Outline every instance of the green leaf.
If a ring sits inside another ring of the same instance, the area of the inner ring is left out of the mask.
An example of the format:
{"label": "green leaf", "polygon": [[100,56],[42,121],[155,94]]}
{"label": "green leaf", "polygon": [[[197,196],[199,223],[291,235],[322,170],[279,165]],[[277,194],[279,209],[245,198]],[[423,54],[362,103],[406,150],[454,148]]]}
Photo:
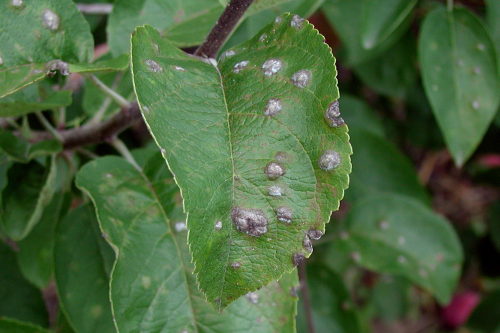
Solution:
{"label": "green leaf", "polygon": [[412,88],[417,80],[417,69],[415,68],[416,58],[416,52],[415,41],[412,35],[408,34],[381,55],[353,68],[356,73],[362,80],[366,84],[379,93],[400,98],[404,98],[411,93]]}
{"label": "green leaf", "polygon": [[444,8],[439,8],[427,15],[422,25],[418,50],[425,90],[442,133],[456,164],[460,166],[469,158],[481,141],[497,110],[500,98],[497,56],[495,48],[487,32],[479,19],[465,8],[456,8],[449,12]]}
{"label": "green leaf", "polygon": [[[493,0],[486,0],[486,20],[488,24],[490,31],[492,39],[495,41],[498,51],[500,51],[500,21],[497,19],[500,15],[500,2]],[[500,62],[500,57],[499,60]]]}
{"label": "green leaf", "polygon": [[47,169],[37,162],[33,161],[25,165],[19,164],[9,169],[8,174],[9,182],[3,192],[3,208],[4,210],[1,221],[4,232],[14,240],[20,240],[27,236],[39,221],[42,216],[44,209],[52,199],[55,189],[57,171],[57,164],[53,155]]}
{"label": "green leaf", "polygon": [[474,311],[468,321],[466,326],[470,328],[478,330],[484,333],[496,333],[500,332],[500,321],[498,315],[500,312],[500,290],[497,290],[484,298]]}
{"label": "green leaf", "polygon": [[[309,264],[307,267],[307,283],[309,288],[314,327],[316,332],[345,333],[360,333],[362,330],[355,307],[341,277],[323,265],[317,264]],[[306,315],[299,312],[297,320],[298,332],[308,332],[304,316]],[[303,298],[300,296],[301,302]]]}
{"label": "green leaf", "polygon": [[[0,302],[0,332],[2,327],[9,327],[9,322],[4,323],[2,317],[7,317],[20,320],[25,321],[45,327],[48,325],[48,317],[41,292],[27,281],[23,277],[17,264],[16,255],[13,250],[0,241],[0,261],[2,269],[0,269],[0,298],[3,302]],[[7,332],[12,333],[12,331]]]}
{"label": "green leaf", "polygon": [[77,333],[108,333],[115,332],[109,296],[109,278],[114,258],[113,250],[105,241],[99,228],[93,207],[89,203],[72,211],[58,226],[54,249],[54,260],[56,284],[60,301],[68,320]]}
{"label": "green leaf", "polygon": [[[347,51],[347,61],[350,66],[358,65],[379,55],[395,43],[408,29],[410,20],[406,19],[401,22],[392,21],[388,21],[391,11],[394,7],[386,5],[389,1],[373,0],[340,0],[336,1],[326,1],[322,8],[328,20],[335,29],[342,41]],[[366,48],[363,44],[366,41],[363,34],[369,32],[363,27],[369,25],[374,26],[378,24],[376,21],[381,12],[384,16],[385,21],[380,21],[382,26],[378,28],[379,34],[374,41],[373,47],[370,41],[370,48]],[[374,3],[379,8],[372,9],[369,3]],[[390,0],[391,4],[395,1],[401,2],[401,0]],[[382,1],[385,5],[379,5]],[[417,1],[411,0],[412,4]],[[387,29],[382,27],[387,25]],[[390,26],[393,24],[397,26]]]}
{"label": "green leaf", "polygon": [[104,157],[86,164],[78,173],[76,182],[78,187],[90,194],[95,204],[101,227],[117,256],[111,278],[111,297],[116,324],[121,333],[150,331],[179,332],[184,330],[188,332],[209,331],[225,332],[246,331],[250,327],[257,332],[293,332],[297,298],[290,295],[290,290],[298,284],[296,274],[286,274],[280,282],[275,282],[255,294],[251,294],[235,302],[221,315],[215,312],[205,300],[197,286],[186,240],[187,236],[179,191],[160,154],[155,154],[144,167],[144,172],[140,172],[122,158]]}
{"label": "green leaf", "polygon": [[7,173],[9,169],[12,165],[13,163],[11,159],[9,158],[7,154],[0,150],[0,221],[3,214],[3,191],[7,185],[8,183],[8,177]]}
{"label": "green leaf", "polygon": [[402,277],[394,276],[384,274],[380,277],[379,281],[372,291],[370,299],[370,303],[375,306],[378,316],[385,321],[393,321],[404,318],[407,314],[411,303],[410,294],[411,282]]}
{"label": "green leaf", "polygon": [[123,54],[115,58],[112,58],[98,61],[94,63],[69,64],[69,71],[72,73],[92,73],[113,72],[125,70],[129,66],[130,58],[128,54]]}
{"label": "green leaf", "polygon": [[[109,23],[107,28],[109,43],[113,55],[117,56],[121,54],[130,52],[130,34],[134,31],[135,27],[146,24],[151,25],[160,31],[164,37],[168,39],[175,45],[179,47],[189,47],[201,44],[223,11],[227,1],[211,0],[187,0],[181,1],[147,0],[121,0],[114,5],[113,11],[109,17]],[[291,0],[257,0],[248,10],[247,15],[254,14],[262,10]]]}
{"label": "green leaf", "polygon": [[399,27],[404,24],[408,25],[408,22],[411,17],[412,12],[418,1],[416,0],[371,0],[365,2],[363,21],[361,32],[361,42],[363,47],[368,50],[372,49],[381,44],[396,32]]}
{"label": "green leaf", "polygon": [[352,157],[353,171],[351,177],[350,187],[346,194],[346,200],[354,202],[365,196],[383,192],[392,192],[410,196],[420,201],[426,205],[430,206],[430,200],[429,196],[420,184],[413,166],[410,160],[399,151],[392,143],[378,135],[362,130],[351,130],[351,143],[355,152]]}
{"label": "green leaf", "polygon": [[19,162],[26,163],[33,159],[58,153],[63,150],[60,142],[56,140],[45,140],[32,144],[16,136],[10,132],[0,130],[0,150],[8,154],[11,159]]}
{"label": "green leaf", "polygon": [[72,195],[68,193],[73,175],[70,170],[66,160],[61,157],[56,160],[58,172],[55,187],[56,192],[50,202],[44,209],[39,222],[32,230],[27,237],[17,243],[19,248],[18,255],[18,259],[21,270],[25,277],[32,283],[40,288],[47,288],[53,273],[53,257],[56,225],[68,212],[72,199]]}
{"label": "green leaf", "polygon": [[78,10],[75,3],[70,0],[60,0],[56,1],[44,0],[25,0],[21,2],[3,1],[0,5],[0,21],[2,25],[0,32],[0,43],[1,47],[0,56],[0,97],[5,96],[27,85],[37,81],[45,76],[50,65],[45,63],[58,59],[70,63],[78,63],[90,60],[92,56],[94,43],[89,27],[83,16]]}
{"label": "green leaf", "polygon": [[378,194],[369,197],[353,206],[346,221],[346,229],[339,233],[339,238],[333,242],[345,252],[349,252],[352,259],[358,264],[371,270],[403,276],[434,294],[438,301],[442,304],[446,304],[450,299],[459,279],[463,256],[461,245],[456,233],[447,221],[416,200],[396,194]]}
{"label": "green leaf", "polygon": [[361,130],[371,133],[384,139],[385,135],[384,127],[380,118],[372,108],[368,105],[363,100],[348,94],[342,94],[340,101],[339,99],[340,108],[343,114],[343,118],[348,125],[350,130],[357,132]]}
{"label": "green leaf", "polygon": [[[62,107],[69,106],[72,102],[72,92],[69,90],[58,91],[53,93],[45,99],[41,100],[37,93],[36,84],[0,100],[0,117],[16,117],[36,111],[40,111]],[[34,94],[25,91],[32,87],[36,88]]]}
{"label": "green leaf", "polygon": [[14,319],[6,318],[0,318],[0,333],[50,333],[50,332],[38,326],[33,325],[28,323],[19,321]]}
{"label": "green leaf", "polygon": [[338,97],[334,59],[322,36],[304,19],[287,14],[279,17],[248,42],[230,50],[216,67],[186,55],[160,36],[156,30],[148,26],[138,28],[132,39],[132,67],[135,89],[144,117],[157,143],[163,152],[182,192],[190,230],[189,239],[200,287],[209,301],[220,311],[240,296],[279,278],[285,272],[290,272],[300,260],[311,255],[310,237],[319,238],[332,211],[337,209],[348,182],[351,148],[348,142],[347,128],[335,112],[335,101]]}

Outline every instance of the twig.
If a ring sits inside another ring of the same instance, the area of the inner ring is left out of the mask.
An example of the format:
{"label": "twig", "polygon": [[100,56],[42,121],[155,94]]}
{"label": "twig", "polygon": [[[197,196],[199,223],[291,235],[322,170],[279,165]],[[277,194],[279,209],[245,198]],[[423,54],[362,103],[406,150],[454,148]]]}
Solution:
{"label": "twig", "polygon": [[236,27],[238,23],[248,8],[253,2],[255,0],[231,0],[205,40],[196,51],[194,55],[209,58],[215,58],[223,45],[232,32]]}
{"label": "twig", "polygon": [[107,86],[94,75],[90,74],[91,75],[85,75],[86,78],[93,84],[102,92],[107,96],[117,103],[121,108],[130,108],[130,103],[123,97]]}
{"label": "twig", "polygon": [[35,114],[44,127],[59,141],[62,141],[61,135],[60,134],[50,123],[39,110]]}
{"label": "twig", "polygon": [[102,4],[97,3],[93,4],[77,4],[78,9],[84,14],[97,15],[107,15],[111,13],[113,8],[113,4]]}
{"label": "twig", "polygon": [[453,0],[447,0],[447,8],[448,12],[452,12],[453,10],[454,5],[453,4]]}
{"label": "twig", "polygon": [[314,328],[312,312],[311,305],[311,301],[307,283],[306,263],[303,260],[298,266],[298,270],[301,292],[302,299],[304,307],[305,314],[307,325],[307,333],[313,333],[315,332]]}
{"label": "twig", "polygon": [[[96,124],[100,122],[104,116],[112,100],[108,95],[103,102],[98,110],[90,121],[89,123],[92,124]],[[116,90],[123,76],[124,71],[121,71],[116,74],[115,78],[111,87],[112,90]]]}

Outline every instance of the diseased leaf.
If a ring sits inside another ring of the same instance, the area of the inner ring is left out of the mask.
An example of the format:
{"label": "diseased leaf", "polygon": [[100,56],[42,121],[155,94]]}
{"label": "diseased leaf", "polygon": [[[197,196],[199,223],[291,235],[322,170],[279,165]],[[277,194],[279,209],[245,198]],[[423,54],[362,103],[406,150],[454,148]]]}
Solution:
{"label": "diseased leaf", "polygon": [[60,142],[56,140],[45,140],[32,144],[14,135],[10,132],[0,130],[0,150],[8,154],[11,159],[22,163],[26,163],[33,159],[58,153],[63,150]]}
{"label": "diseased leaf", "polygon": [[434,113],[447,145],[457,165],[461,166],[471,155],[481,141],[497,110],[500,99],[500,84],[496,50],[486,30],[478,18],[468,10],[464,8],[456,8],[449,12],[444,8],[440,7],[429,14],[423,22],[419,39],[418,52],[422,70],[423,83]]}
{"label": "diseased leaf", "polygon": [[310,240],[321,236],[332,211],[337,209],[348,182],[351,148],[348,142],[347,128],[339,116],[336,101],[338,97],[334,59],[322,36],[304,19],[288,14],[279,17],[251,40],[226,52],[217,67],[186,55],[160,36],[153,27],[139,27],[132,39],[132,68],[135,88],[142,111],[150,130],[168,162],[182,191],[185,209],[188,214],[189,240],[199,284],[209,301],[220,311],[240,296],[257,289],[291,271],[301,259],[309,256],[312,251]]}
{"label": "diseased leaf", "polygon": [[111,248],[104,239],[97,222],[94,209],[91,204],[86,204],[72,211],[58,226],[54,249],[55,277],[59,298],[68,320],[77,333],[110,333],[115,332],[109,297],[109,279],[114,259],[114,254]]}
{"label": "diseased leaf", "polygon": [[432,293],[441,304],[446,304],[450,299],[460,276],[460,271],[463,260],[462,248],[456,232],[447,221],[416,200],[397,194],[378,194],[366,198],[352,207],[346,222],[345,230],[341,231],[333,243],[344,251],[350,253],[351,258],[358,264],[371,270],[404,276]]}
{"label": "diseased leaf", "polygon": [[[16,117],[36,111],[40,111],[68,106],[72,103],[72,92],[69,90],[58,91],[53,93],[45,99],[41,100],[37,92],[36,85],[34,85],[2,99],[0,99],[0,117]],[[36,88],[33,94],[28,94],[24,92],[32,87]]]}
{"label": "diseased leaf", "polygon": [[[347,51],[347,61],[350,66],[358,65],[376,57],[393,45],[408,29],[410,20],[404,20],[398,24],[394,29],[384,30],[388,34],[379,40],[377,39],[375,44],[370,43],[371,48],[365,48],[363,44],[363,29],[366,11],[371,10],[369,4],[371,2],[381,5],[376,12],[371,12],[368,16],[373,16],[375,21],[377,14],[381,12],[380,8],[384,8],[384,13],[390,13],[392,7],[385,4],[388,1],[373,0],[339,0],[337,1],[326,1],[323,6],[322,9],[329,21],[335,29],[343,43]],[[392,21],[387,24],[397,23]],[[391,0],[392,2],[401,0]],[[384,5],[379,4],[383,1]]]}
{"label": "diseased leaf", "polygon": [[37,162],[33,161],[25,165],[19,164],[9,169],[8,174],[9,182],[3,192],[3,212],[1,221],[3,230],[8,236],[14,240],[20,240],[27,236],[39,221],[43,213],[45,206],[50,202],[55,191],[55,187],[57,171],[57,164],[53,155],[47,168],[45,168]]}
{"label": "diseased leaf", "polygon": [[16,320],[10,318],[0,317],[0,333],[50,333],[50,331],[44,329],[38,326],[29,323]]}
{"label": "diseased leaf", "polygon": [[43,78],[49,70],[55,60],[61,60],[68,63],[78,63],[87,61],[92,58],[93,48],[93,39],[88,25],[83,16],[78,10],[75,3],[70,0],[60,0],[56,1],[44,0],[25,0],[21,1],[3,1],[0,5],[0,21],[2,25],[0,32],[0,97],[3,97]]}
{"label": "diseased leaf", "polygon": [[223,314],[216,313],[206,301],[202,293],[198,290],[186,241],[185,216],[182,212],[182,203],[178,189],[161,155],[157,153],[144,165],[144,172],[140,172],[122,158],[104,157],[86,164],[77,175],[77,186],[91,195],[95,204],[101,228],[116,252],[116,261],[111,278],[111,297],[116,324],[121,333],[153,331],[158,332],[198,332],[202,331],[229,332],[247,331],[251,328],[256,332],[294,332],[297,298],[290,294],[290,290],[298,284],[296,273],[286,275],[280,280],[231,304]]}
{"label": "diseased leaf", "polygon": [[351,130],[351,142],[356,153],[352,156],[353,169],[349,191],[346,191],[346,200],[353,202],[358,200],[365,196],[382,192],[389,192],[398,193],[413,197],[429,207],[431,202],[428,193],[424,190],[417,177],[416,172],[412,165],[410,160],[404,155],[391,143],[378,135],[369,132],[363,130]]}
{"label": "diseased leaf", "polygon": [[[1,241],[0,243],[0,261],[1,265],[0,274],[0,298],[3,302],[0,302],[0,333],[2,329],[6,330],[9,326],[9,322],[4,322],[4,317],[28,322],[45,327],[48,326],[48,317],[42,295],[40,291],[23,278],[18,266],[15,252]],[[13,333],[11,330],[7,332]]]}
{"label": "diseased leaf", "polygon": [[416,0],[370,0],[365,2],[363,17],[363,23],[361,29],[361,42],[363,47],[367,50],[372,49],[381,44],[397,31],[398,28],[402,25],[408,25],[412,11],[418,1]]}

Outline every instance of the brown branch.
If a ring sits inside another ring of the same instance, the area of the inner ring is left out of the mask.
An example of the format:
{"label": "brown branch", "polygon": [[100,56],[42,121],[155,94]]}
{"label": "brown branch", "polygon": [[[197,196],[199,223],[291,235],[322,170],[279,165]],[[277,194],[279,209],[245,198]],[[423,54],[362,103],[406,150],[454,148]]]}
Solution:
{"label": "brown branch", "polygon": [[254,0],[231,0],[205,40],[196,51],[194,55],[209,58],[215,58],[225,42],[235,28],[242,17]]}
{"label": "brown branch", "polygon": [[302,261],[298,266],[298,271],[300,286],[301,293],[307,325],[307,333],[313,333],[315,332],[312,313],[311,300],[308,287],[307,280],[306,265],[306,261]]}

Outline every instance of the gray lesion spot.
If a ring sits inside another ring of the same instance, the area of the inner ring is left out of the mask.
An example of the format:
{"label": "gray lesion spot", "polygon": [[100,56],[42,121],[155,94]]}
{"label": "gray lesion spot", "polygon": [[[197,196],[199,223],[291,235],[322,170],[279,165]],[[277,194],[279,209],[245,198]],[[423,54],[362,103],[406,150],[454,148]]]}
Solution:
{"label": "gray lesion spot", "polygon": [[266,165],[264,172],[266,176],[269,180],[275,180],[284,175],[285,173],[285,168],[280,164],[275,162],[271,162]]}
{"label": "gray lesion spot", "polygon": [[300,88],[303,88],[309,85],[311,81],[312,75],[311,71],[307,70],[300,70],[293,74],[293,75],[291,79],[292,83],[296,86]]}
{"label": "gray lesion spot", "polygon": [[47,28],[48,28],[53,31],[57,30],[59,26],[60,20],[57,14],[52,11],[48,9],[46,9],[43,14],[42,16],[43,22]]}
{"label": "gray lesion spot", "polygon": [[297,30],[301,30],[303,27],[305,20],[305,19],[297,15],[293,15],[293,16],[290,22],[291,27],[297,29]]}
{"label": "gray lesion spot", "polygon": [[269,76],[273,76],[271,75],[275,74],[281,70],[283,65],[282,61],[278,59],[269,59],[263,63],[262,68],[264,75]]}
{"label": "gray lesion spot", "polygon": [[292,213],[292,209],[290,207],[284,206],[280,206],[275,209],[276,214],[279,221],[287,223],[291,223],[293,215]]}
{"label": "gray lesion spot", "polygon": [[150,59],[146,59],[148,60],[145,60],[146,65],[148,66],[148,70],[155,73],[158,73],[164,70],[163,69],[156,61]]}
{"label": "gray lesion spot", "polygon": [[231,214],[231,218],[233,223],[239,231],[244,232],[252,236],[260,236],[264,234],[268,231],[268,220],[265,215],[263,211],[259,209],[247,209],[235,206],[237,207],[233,207]]}
{"label": "gray lesion spot", "polygon": [[341,163],[341,157],[339,153],[335,151],[331,150],[328,150],[322,154],[318,161],[318,164],[321,169],[329,171],[334,169],[338,167]]}
{"label": "gray lesion spot", "polygon": [[338,100],[335,100],[335,101],[331,103],[325,112],[325,120],[330,127],[337,127],[341,126],[345,124],[344,120],[340,117],[340,111],[339,104]]}
{"label": "gray lesion spot", "polygon": [[299,252],[300,253],[295,253],[292,257],[293,264],[296,266],[303,260],[305,259],[305,255],[304,254]]}
{"label": "gray lesion spot", "polygon": [[249,64],[249,61],[245,61],[247,60],[239,62],[234,66],[233,71],[234,73],[238,73]]}
{"label": "gray lesion spot", "polygon": [[272,116],[276,116],[282,109],[282,104],[280,99],[274,98],[270,98],[272,99],[269,99],[264,109],[264,115],[274,117]]}

